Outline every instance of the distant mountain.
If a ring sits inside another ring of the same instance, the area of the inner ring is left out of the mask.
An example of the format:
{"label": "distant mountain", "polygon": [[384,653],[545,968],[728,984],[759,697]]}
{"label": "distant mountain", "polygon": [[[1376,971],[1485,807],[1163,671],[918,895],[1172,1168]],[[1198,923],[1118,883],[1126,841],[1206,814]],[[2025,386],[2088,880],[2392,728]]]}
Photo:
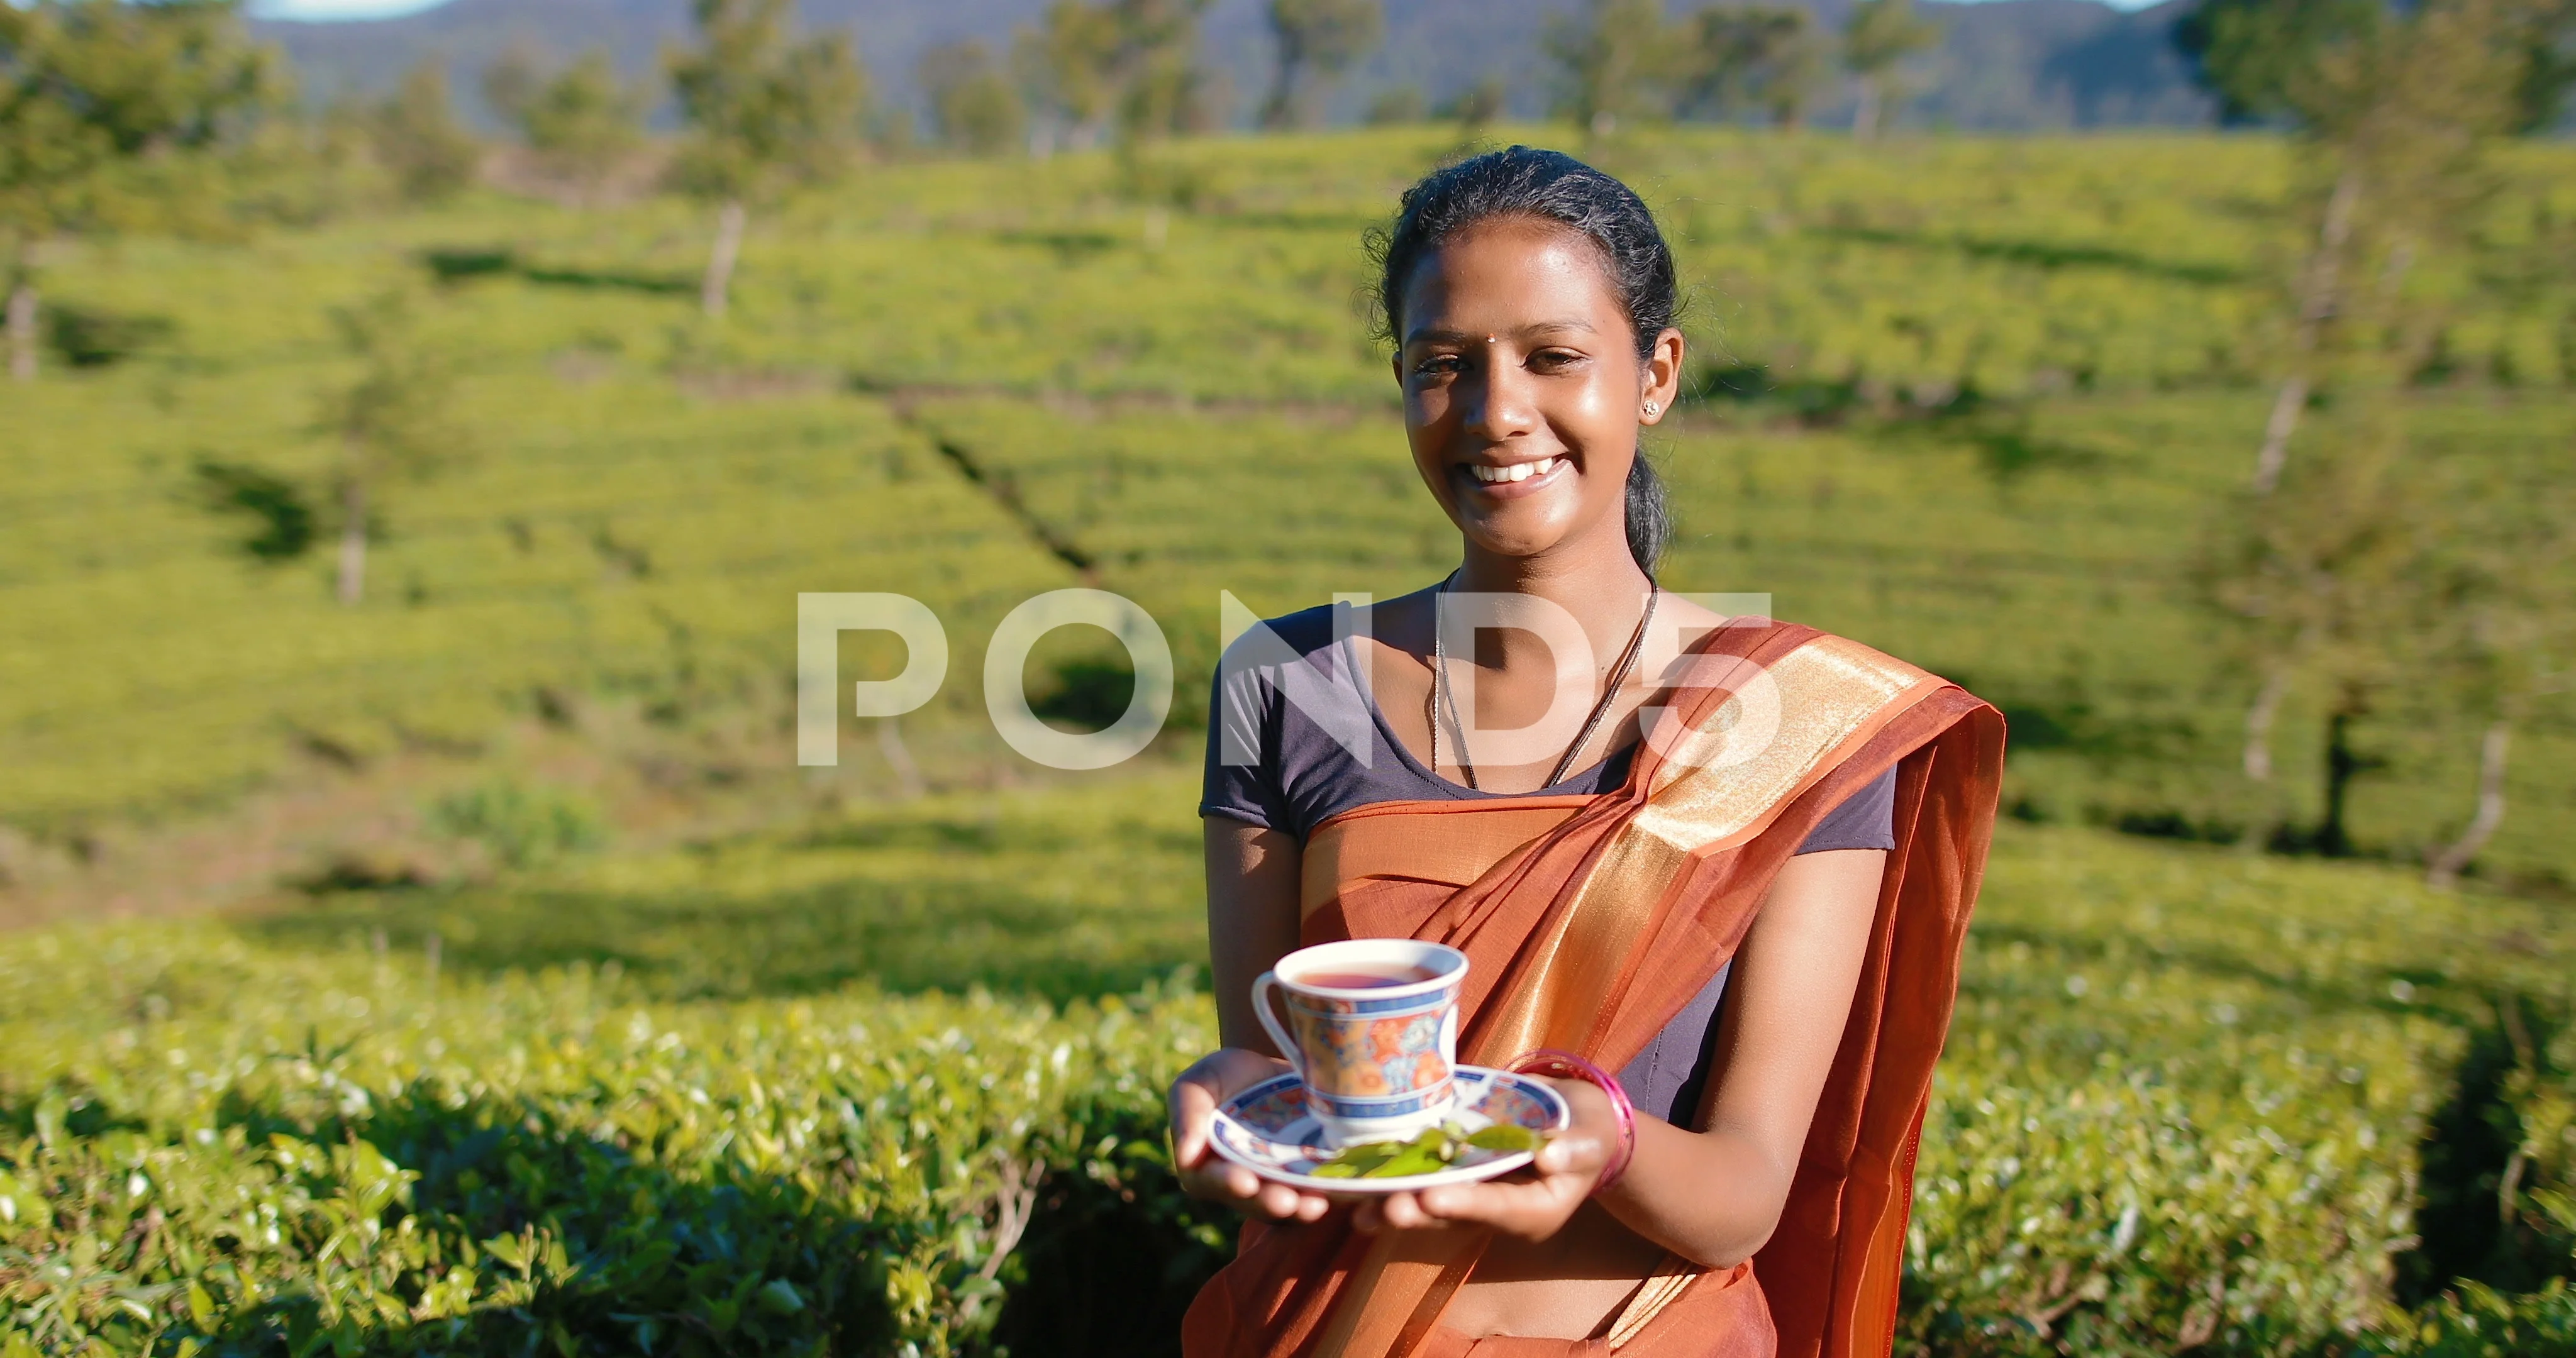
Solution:
{"label": "distant mountain", "polygon": [[[1914,64],[1904,122],[1998,131],[2156,125],[2206,125],[2213,106],[2191,83],[2166,34],[2184,0],[2126,14],[2090,0],[2003,0],[1964,5],[1929,0],[1921,10],[1944,26],[1945,41]],[[290,52],[315,98],[383,91],[416,61],[433,56],[450,64],[460,93],[475,103],[481,69],[514,42],[561,57],[602,45],[631,73],[652,71],[662,46],[688,36],[687,0],[452,0],[437,8],[394,19],[327,23],[262,21],[254,27]],[[1381,90],[1412,84],[1433,103],[1492,74],[1505,79],[1514,115],[1536,116],[1548,108],[1550,76],[1539,43],[1550,16],[1578,9],[1578,0],[1387,0],[1388,40],[1338,89],[1326,109],[1330,121],[1351,122]],[[1046,0],[802,0],[806,25],[852,29],[881,99],[905,108],[919,101],[912,74],[922,53],[936,44],[971,37],[1005,48],[1016,25],[1035,22]],[[1219,97],[1237,122],[1245,120],[1267,86],[1272,51],[1259,0],[1216,0],[1204,24],[1204,46],[1219,77]],[[1840,24],[1853,0],[1805,0],[1828,28]],[[1816,111],[1823,123],[1848,116],[1848,94],[1837,89]]]}

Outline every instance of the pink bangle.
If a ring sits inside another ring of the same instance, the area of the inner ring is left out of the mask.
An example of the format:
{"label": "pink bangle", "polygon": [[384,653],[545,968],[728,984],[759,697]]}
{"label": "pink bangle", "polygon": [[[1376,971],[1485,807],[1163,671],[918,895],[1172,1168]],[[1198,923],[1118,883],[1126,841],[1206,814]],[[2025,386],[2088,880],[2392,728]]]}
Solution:
{"label": "pink bangle", "polygon": [[1620,1129],[1620,1139],[1611,1159],[1597,1178],[1592,1191],[1597,1194],[1617,1181],[1633,1157],[1637,1138],[1634,1106],[1618,1080],[1587,1059],[1558,1049],[1538,1049],[1513,1059],[1508,1068],[1515,1073],[1534,1074],[1552,1078],[1580,1079],[1598,1086],[1609,1098]]}

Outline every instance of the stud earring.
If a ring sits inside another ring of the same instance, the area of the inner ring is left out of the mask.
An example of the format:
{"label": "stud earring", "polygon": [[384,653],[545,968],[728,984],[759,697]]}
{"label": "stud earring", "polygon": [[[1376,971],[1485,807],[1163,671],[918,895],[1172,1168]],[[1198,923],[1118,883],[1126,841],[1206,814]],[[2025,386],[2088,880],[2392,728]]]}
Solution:
{"label": "stud earring", "polygon": [[1644,403],[1643,408],[1644,414],[1650,418],[1659,415],[1662,407],[1657,402],[1650,400]]}

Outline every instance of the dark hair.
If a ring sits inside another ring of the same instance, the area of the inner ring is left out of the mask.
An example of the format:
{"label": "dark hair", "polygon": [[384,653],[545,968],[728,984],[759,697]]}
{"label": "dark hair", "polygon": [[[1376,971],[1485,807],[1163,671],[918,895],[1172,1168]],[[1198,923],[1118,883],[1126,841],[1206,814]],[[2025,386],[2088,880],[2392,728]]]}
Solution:
{"label": "dark hair", "polygon": [[[1393,226],[1370,233],[1370,252],[1382,270],[1375,304],[1382,336],[1399,345],[1402,293],[1419,261],[1452,235],[1486,220],[1516,216],[1557,223],[1580,233],[1598,248],[1609,280],[1630,323],[1640,360],[1651,355],[1657,337],[1675,323],[1679,302],[1673,256],[1646,204],[1618,179],[1562,153],[1515,145],[1436,170],[1405,191]],[[1641,447],[1626,484],[1625,528],[1633,557],[1651,575],[1672,528],[1663,485]]]}

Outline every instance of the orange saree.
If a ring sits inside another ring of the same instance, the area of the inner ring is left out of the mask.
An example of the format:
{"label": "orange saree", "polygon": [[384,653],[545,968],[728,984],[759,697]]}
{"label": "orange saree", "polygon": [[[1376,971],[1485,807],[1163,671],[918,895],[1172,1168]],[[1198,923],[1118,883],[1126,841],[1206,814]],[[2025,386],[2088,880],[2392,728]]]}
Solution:
{"label": "orange saree", "polygon": [[[1994,709],[1950,683],[1856,643],[1793,624],[1724,627],[1703,643],[1620,791],[1600,795],[1376,804],[1341,814],[1312,832],[1302,859],[1303,944],[1370,935],[1437,939],[1470,955],[1459,1059],[1494,1066],[1535,1047],[1560,1047],[1618,1071],[1732,958],[1780,867],[1842,797],[1897,767],[1894,838],[1853,1008],[1776,1233],[1750,1264],[1716,1274],[1671,1257],[1594,1339],[1515,1339],[1474,1346],[1485,1354],[1877,1358],[1892,1345],[1916,1140],[1955,992],[1961,945],[1982,872],[2000,781],[2004,725]],[[1237,1258],[1203,1288],[1183,1325],[1188,1357],[1449,1358],[1470,1345],[1438,1320],[1482,1253],[1484,1238],[1469,1232],[1358,1234],[1339,1213],[1313,1225],[1247,1225]]]}

